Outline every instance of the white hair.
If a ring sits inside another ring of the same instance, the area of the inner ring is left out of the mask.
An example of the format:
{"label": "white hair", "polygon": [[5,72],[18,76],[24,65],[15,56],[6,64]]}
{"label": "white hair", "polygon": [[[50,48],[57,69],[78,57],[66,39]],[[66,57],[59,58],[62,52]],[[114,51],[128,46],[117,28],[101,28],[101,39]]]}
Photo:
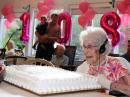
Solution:
{"label": "white hair", "polygon": [[66,49],[64,45],[62,44],[60,44],[56,42],[55,41],[54,46],[55,49],[59,46],[63,48],[65,52]]}
{"label": "white hair", "polygon": [[112,47],[111,43],[107,36],[106,32],[100,27],[88,27],[87,29],[81,32],[80,37],[80,42],[82,47],[83,45],[83,43],[86,42],[88,42],[86,41],[91,39],[93,43],[94,44],[98,46],[99,46],[99,49],[103,43],[104,45],[104,43],[106,40],[107,38],[108,40],[108,41],[105,46],[106,50],[105,50],[104,54],[108,55],[111,51]]}

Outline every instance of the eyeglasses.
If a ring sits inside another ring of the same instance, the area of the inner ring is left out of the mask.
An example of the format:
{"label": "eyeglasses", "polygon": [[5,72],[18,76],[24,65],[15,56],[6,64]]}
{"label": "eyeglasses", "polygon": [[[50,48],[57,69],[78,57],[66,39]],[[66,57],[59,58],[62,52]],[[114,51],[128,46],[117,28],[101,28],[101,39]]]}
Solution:
{"label": "eyeglasses", "polygon": [[84,43],[83,46],[83,48],[86,49],[94,49],[98,47],[97,45],[87,45],[87,47]]}

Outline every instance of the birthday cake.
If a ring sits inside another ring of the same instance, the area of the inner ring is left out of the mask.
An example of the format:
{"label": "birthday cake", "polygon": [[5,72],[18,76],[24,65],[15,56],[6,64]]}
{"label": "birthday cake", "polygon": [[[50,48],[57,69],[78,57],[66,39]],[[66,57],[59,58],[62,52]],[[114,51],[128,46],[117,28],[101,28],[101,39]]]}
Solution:
{"label": "birthday cake", "polygon": [[51,94],[56,93],[71,92],[76,91],[87,90],[100,89],[101,87],[97,82],[97,78],[89,75],[85,75],[78,73],[69,71],[54,67],[46,66],[27,65],[15,65],[13,66],[7,66],[6,69],[6,75],[4,80],[10,83],[23,88],[31,91],[37,94]]}

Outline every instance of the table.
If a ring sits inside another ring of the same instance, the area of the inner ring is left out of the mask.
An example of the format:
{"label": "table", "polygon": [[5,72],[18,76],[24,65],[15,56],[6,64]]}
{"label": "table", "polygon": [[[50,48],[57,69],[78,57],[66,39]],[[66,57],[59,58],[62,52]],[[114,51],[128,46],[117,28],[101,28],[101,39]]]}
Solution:
{"label": "table", "polygon": [[107,94],[94,91],[89,91],[79,92],[69,93],[59,94],[47,95],[43,96],[39,96],[27,91],[12,85],[5,82],[2,82],[0,85],[0,97],[112,97],[114,96],[107,95]]}

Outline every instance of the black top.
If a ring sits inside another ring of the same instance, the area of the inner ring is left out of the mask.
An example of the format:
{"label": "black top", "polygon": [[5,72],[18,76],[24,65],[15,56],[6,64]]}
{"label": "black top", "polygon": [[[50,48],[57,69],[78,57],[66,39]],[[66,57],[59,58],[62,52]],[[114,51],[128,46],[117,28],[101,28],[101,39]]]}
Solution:
{"label": "black top", "polygon": [[129,63],[130,61],[130,57],[127,52],[126,54],[125,52],[125,54],[121,56],[121,57],[125,58]]}
{"label": "black top", "polygon": [[48,23],[43,24],[39,23],[41,24],[38,24],[36,28],[36,32],[37,32],[41,35],[43,35],[47,33],[47,29]]}

